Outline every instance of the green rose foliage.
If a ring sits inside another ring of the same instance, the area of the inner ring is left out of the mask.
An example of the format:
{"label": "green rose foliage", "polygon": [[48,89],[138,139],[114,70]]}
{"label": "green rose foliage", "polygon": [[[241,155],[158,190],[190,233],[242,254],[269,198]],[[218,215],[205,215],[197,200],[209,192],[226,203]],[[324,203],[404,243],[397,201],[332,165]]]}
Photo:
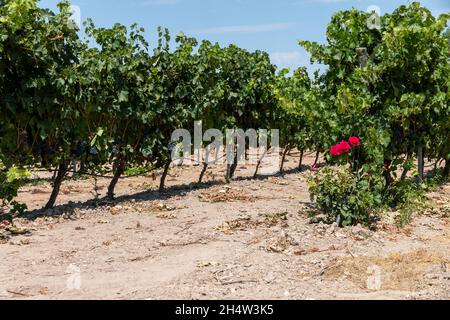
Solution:
{"label": "green rose foliage", "polygon": [[341,226],[347,226],[359,223],[368,223],[372,212],[381,204],[381,200],[382,182],[377,178],[360,172],[356,173],[352,172],[348,167],[342,166],[336,167],[325,167],[309,177],[309,190],[312,201],[314,201],[318,210],[327,215],[329,222],[338,221]]}

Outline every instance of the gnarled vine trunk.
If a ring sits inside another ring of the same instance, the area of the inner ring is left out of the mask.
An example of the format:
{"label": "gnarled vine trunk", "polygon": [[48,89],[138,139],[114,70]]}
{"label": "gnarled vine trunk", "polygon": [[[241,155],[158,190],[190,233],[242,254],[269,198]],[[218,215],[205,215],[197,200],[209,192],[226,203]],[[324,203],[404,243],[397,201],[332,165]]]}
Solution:
{"label": "gnarled vine trunk", "polygon": [[284,171],[284,166],[286,159],[286,157],[291,148],[290,149],[290,145],[287,145],[285,148],[285,149],[282,156],[280,167],[280,173],[282,174]]}
{"label": "gnarled vine trunk", "polygon": [[238,155],[237,146],[235,146],[234,158],[234,162],[231,164],[227,164],[227,168],[226,181],[228,183],[231,181],[234,176],[238,163]]}
{"label": "gnarled vine trunk", "polygon": [[301,172],[302,170],[303,161],[304,153],[304,149],[301,149],[300,152],[300,156],[298,168]]}
{"label": "gnarled vine trunk", "polygon": [[53,189],[50,198],[45,207],[45,209],[51,209],[55,206],[56,200],[59,194],[60,188],[66,174],[67,174],[68,170],[68,164],[67,162],[63,162],[58,166],[56,177],[54,178],[53,185]]}
{"label": "gnarled vine trunk", "polygon": [[316,154],[316,156],[313,166],[316,166],[318,163],[320,154],[320,150],[318,150]]}
{"label": "gnarled vine trunk", "polygon": [[449,159],[446,159],[445,163],[446,162],[443,173],[445,177],[446,176],[450,176],[450,157]]}
{"label": "gnarled vine trunk", "polygon": [[204,162],[206,163],[203,163],[203,167],[199,178],[198,183],[201,184],[204,176],[206,172],[208,167],[208,163]]}
{"label": "gnarled vine trunk", "polygon": [[121,160],[120,160],[116,168],[115,169],[114,176],[110,183],[109,188],[108,186],[108,191],[107,195],[110,200],[114,199],[114,194],[115,188],[120,178],[124,172],[125,170],[125,161]]}
{"label": "gnarled vine trunk", "polygon": [[[404,169],[402,173],[401,178],[400,180],[403,181],[405,180],[409,170],[409,166],[408,163],[407,163],[404,165]],[[409,152],[407,155],[406,162],[408,162],[410,161],[412,157],[412,153]]]}
{"label": "gnarled vine trunk", "polygon": [[385,160],[384,163],[385,171],[384,169],[383,175],[385,179],[386,185],[386,187],[389,187],[394,181],[394,180],[389,170],[390,166],[391,166],[392,162],[391,160]]}
{"label": "gnarled vine trunk", "polygon": [[424,152],[423,147],[419,147],[418,150],[418,183],[423,183],[424,177]]}
{"label": "gnarled vine trunk", "polygon": [[262,162],[270,149],[266,149],[268,150],[265,150],[263,154],[258,160],[257,164],[253,177],[256,178],[257,178],[259,170],[260,167]]}
{"label": "gnarled vine trunk", "polygon": [[169,159],[165,165],[164,169],[160,182],[159,192],[163,192],[165,188],[165,182],[170,166],[171,162]]}

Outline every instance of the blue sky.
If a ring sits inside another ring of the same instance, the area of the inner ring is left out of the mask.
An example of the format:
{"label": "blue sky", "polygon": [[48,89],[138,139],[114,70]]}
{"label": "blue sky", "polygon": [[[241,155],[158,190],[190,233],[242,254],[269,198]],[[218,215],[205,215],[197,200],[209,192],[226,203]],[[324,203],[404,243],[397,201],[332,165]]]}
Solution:
{"label": "blue sky", "polygon": [[[407,4],[408,0],[71,0],[72,4],[80,7],[81,19],[92,18],[97,26],[110,26],[116,22],[121,23],[128,26],[135,22],[146,29],[147,37],[153,45],[156,40],[156,26],[168,27],[173,35],[181,31],[200,40],[207,39],[219,43],[224,46],[233,43],[249,50],[264,50],[270,54],[274,63],[281,67],[289,67],[294,68],[305,65],[309,65],[309,56],[298,44],[298,40],[310,40],[324,42],[327,23],[334,12],[355,7],[364,11],[371,6],[376,6],[380,8],[381,13],[391,12],[401,4]],[[450,0],[425,0],[420,2],[427,7],[436,15],[446,12],[450,12]],[[58,0],[41,0],[40,6],[54,9]]]}

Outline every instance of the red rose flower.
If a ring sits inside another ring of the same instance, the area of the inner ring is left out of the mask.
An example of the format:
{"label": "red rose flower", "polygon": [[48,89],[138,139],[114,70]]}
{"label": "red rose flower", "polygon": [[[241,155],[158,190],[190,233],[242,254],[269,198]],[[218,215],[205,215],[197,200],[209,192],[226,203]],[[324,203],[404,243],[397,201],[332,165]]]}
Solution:
{"label": "red rose flower", "polygon": [[331,155],[334,156],[338,156],[342,154],[342,153],[339,148],[338,145],[333,145],[330,150]]}
{"label": "red rose flower", "polygon": [[338,146],[338,148],[342,155],[342,153],[348,153],[352,148],[350,144],[346,141],[342,141]]}
{"label": "red rose flower", "polygon": [[361,141],[358,137],[354,136],[353,136],[349,138],[349,143],[350,143],[352,147],[356,147],[360,145],[361,145]]}

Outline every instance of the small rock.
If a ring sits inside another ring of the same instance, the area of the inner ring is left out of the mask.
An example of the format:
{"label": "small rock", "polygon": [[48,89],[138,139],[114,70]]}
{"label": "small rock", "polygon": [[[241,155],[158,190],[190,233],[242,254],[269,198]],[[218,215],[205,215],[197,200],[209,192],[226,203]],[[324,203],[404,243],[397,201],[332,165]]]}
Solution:
{"label": "small rock", "polygon": [[119,205],[118,205],[114,207],[113,207],[110,209],[111,213],[111,214],[115,215],[120,213],[123,209],[123,207]]}

